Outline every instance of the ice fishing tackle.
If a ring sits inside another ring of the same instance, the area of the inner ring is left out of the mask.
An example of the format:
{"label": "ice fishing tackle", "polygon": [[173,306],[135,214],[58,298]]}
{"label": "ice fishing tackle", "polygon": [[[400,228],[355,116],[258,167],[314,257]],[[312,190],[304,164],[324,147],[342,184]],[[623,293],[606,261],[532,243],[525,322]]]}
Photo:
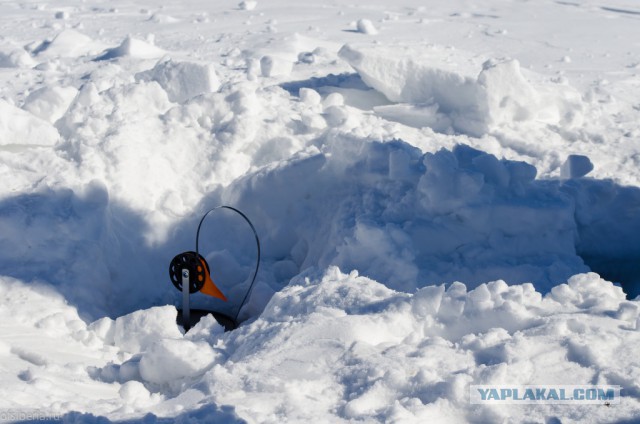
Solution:
{"label": "ice fishing tackle", "polygon": [[[200,220],[196,234],[196,251],[189,251],[178,254],[172,260],[169,266],[169,273],[172,284],[183,294],[183,306],[178,318],[186,332],[190,329],[192,322],[192,311],[196,322],[201,317],[210,313],[228,331],[237,328],[239,314],[247,299],[253,287],[258,272],[260,261],[260,243],[255,227],[246,215],[234,207],[224,205],[208,210]],[[216,311],[191,310],[189,299],[190,294],[198,292],[217,298],[223,301],[229,300],[212,280],[210,268],[206,260],[199,252],[199,245],[200,231],[204,221],[211,212],[221,209],[227,209],[236,212],[248,223],[255,237],[257,249],[257,257],[256,264],[251,281],[243,299],[239,305],[234,318]]]}

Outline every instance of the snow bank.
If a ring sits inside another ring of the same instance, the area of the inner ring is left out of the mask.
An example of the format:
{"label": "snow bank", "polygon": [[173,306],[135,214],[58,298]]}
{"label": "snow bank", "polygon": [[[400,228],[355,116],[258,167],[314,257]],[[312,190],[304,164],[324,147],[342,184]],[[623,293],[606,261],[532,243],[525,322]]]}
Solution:
{"label": "snow bank", "polygon": [[[633,360],[640,338],[636,327],[640,312],[638,301],[627,301],[621,289],[591,273],[576,275],[543,296],[530,284],[510,286],[500,280],[481,285],[470,291],[463,283],[425,287],[412,294],[399,292],[371,279],[334,268],[303,273],[273,297],[260,317],[232,332],[224,333],[215,321],[207,317],[183,337],[175,324],[175,309],[168,307],[141,310],[113,321],[105,318],[86,327],[72,307],[46,285],[28,285],[3,277],[0,281],[0,296],[10,302],[0,312],[4,323],[11,316],[21,317],[18,333],[2,340],[12,346],[3,355],[3,393],[9,396],[21,386],[27,397],[15,400],[14,408],[27,406],[63,414],[70,410],[87,411],[115,419],[149,413],[162,417],[172,417],[179,422],[187,416],[200,417],[197,410],[204,404],[211,405],[207,421],[224,417],[262,423],[279,414],[292,421],[335,422],[354,420],[384,422],[400,419],[412,422],[428,420],[491,421],[572,417],[583,422],[630,418],[640,406],[636,397],[628,396],[615,408],[586,408],[580,405],[564,405],[561,412],[552,405],[506,405],[499,409],[489,405],[474,405],[469,402],[469,384],[582,384],[586,381],[621,386],[624,394],[640,392]],[[94,422],[97,416],[75,412],[65,416],[78,422]],[[6,372],[19,369],[17,362],[28,365],[19,378]],[[111,340],[98,336],[109,333],[121,341],[115,349]],[[26,333],[39,337],[36,345],[21,338]],[[74,384],[51,384],[69,377],[72,372]],[[214,405],[235,405],[234,410]],[[60,402],[72,398],[80,403]]]}
{"label": "snow bank", "polygon": [[[351,65],[368,85],[384,94],[388,99],[394,102],[434,106],[439,120],[450,119],[453,130],[476,136],[480,136],[502,125],[524,121],[539,121],[559,125],[575,125],[580,123],[582,106],[580,94],[568,85],[533,83],[524,77],[517,60],[489,60],[482,63],[482,59],[466,52],[440,46],[402,47],[400,53],[397,47],[344,45],[338,54]],[[420,125],[428,127],[433,118],[434,112],[429,111]]]}
{"label": "snow bank", "polygon": [[[639,407],[638,400],[631,398],[613,412],[607,408],[594,409],[564,405],[561,413],[551,405],[532,405],[525,410],[515,404],[499,408],[469,404],[469,384],[582,384],[595,378],[599,384],[623,384],[623,390],[638,391],[638,384],[625,377],[629,369],[619,363],[621,357],[627,358],[640,341],[640,333],[633,331],[638,313],[637,302],[626,302],[622,290],[592,274],[578,275],[543,298],[531,285],[509,286],[500,280],[481,285],[469,292],[463,284],[427,287],[411,295],[395,292],[384,285],[352,273],[344,274],[332,268],[322,273],[312,273],[297,279],[273,297],[261,317],[251,324],[221,336],[222,344],[232,353],[228,360],[219,362],[202,378],[216,403],[234,402],[241,396],[236,408],[239,416],[251,422],[260,422],[267,416],[282,414],[295,421],[338,422],[353,420],[372,422],[407,421],[461,421],[539,420],[570,415],[575,419],[594,422],[628,416]],[[621,309],[632,311],[622,319],[613,316]],[[595,348],[603,336],[607,341],[607,348]]]}
{"label": "snow bank", "polygon": [[293,264],[292,276],[310,266],[338,265],[346,269],[358,269],[363,274],[385,282],[391,288],[410,292],[425,285],[462,280],[472,286],[501,277],[511,283],[534,282],[540,290],[546,291],[560,280],[587,269],[575,252],[576,225],[573,199],[555,186],[535,181],[536,169],[526,163],[503,160],[465,146],[424,154],[403,142],[375,143],[350,138],[337,138],[325,143],[325,152],[270,170],[266,170],[231,185],[223,196],[223,201],[238,205],[258,223],[266,251],[274,252],[283,263]]}

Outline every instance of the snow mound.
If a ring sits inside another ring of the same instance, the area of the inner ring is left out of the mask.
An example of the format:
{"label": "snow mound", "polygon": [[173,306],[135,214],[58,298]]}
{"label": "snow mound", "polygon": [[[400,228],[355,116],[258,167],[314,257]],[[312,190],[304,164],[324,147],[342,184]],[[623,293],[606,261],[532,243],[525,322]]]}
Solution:
{"label": "snow mound", "polygon": [[144,311],[137,311],[127,315],[117,318],[114,323],[113,338],[114,344],[124,351],[131,353],[137,353],[141,351],[146,350],[154,343],[164,338],[179,338],[181,335],[176,324],[177,310],[172,306],[164,306],[162,307],[157,307]]}
{"label": "snow mound", "polygon": [[58,141],[60,136],[57,130],[49,123],[37,117],[30,113],[16,107],[4,100],[0,99],[0,146],[12,145],[29,146],[54,146]]}
{"label": "snow mound", "polygon": [[140,375],[144,381],[158,385],[180,385],[184,379],[191,379],[202,374],[215,363],[219,355],[214,350],[210,344],[205,341],[194,342],[180,339],[163,339],[152,345],[149,349],[145,351],[140,360]]}
{"label": "snow mound", "polygon": [[64,87],[48,86],[37,90],[29,94],[24,103],[23,108],[40,118],[53,124],[64,115],[77,94],[78,90],[73,87]]}
{"label": "snow mound", "polygon": [[199,94],[213,92],[218,89],[220,84],[214,68],[212,64],[202,64],[191,62],[177,62],[170,60],[159,62],[152,70],[136,74],[136,79],[140,81],[157,81],[167,93],[172,102],[182,103],[191,98]]}
{"label": "snow mound", "polygon": [[51,40],[43,41],[33,52],[35,55],[53,58],[58,57],[68,58],[88,55],[93,54],[101,49],[101,45],[97,44],[88,36],[72,29],[64,29]]}
{"label": "snow mound", "polygon": [[[236,403],[239,416],[255,423],[278,412],[295,421],[333,422],[356,420],[370,422],[402,420],[409,422],[437,421],[448,422],[523,420],[542,421],[555,413],[552,405],[532,405],[525,410],[518,405],[505,405],[501,409],[469,404],[469,384],[498,384],[513,381],[523,384],[576,384],[596,378],[599,384],[621,384],[624,390],[637,391],[640,385],[624,376],[628,370],[620,361],[633,361],[634,346],[640,343],[640,333],[633,331],[638,313],[637,302],[628,302],[620,289],[592,274],[580,274],[544,298],[531,284],[508,286],[501,280],[481,285],[469,292],[464,284],[426,287],[411,295],[396,292],[375,281],[360,276],[355,272],[343,274],[335,267],[322,272],[312,272],[295,279],[283,290],[275,295],[261,316],[254,322],[222,336],[220,344],[233,352],[227,361],[220,361],[202,378],[215,402],[223,404],[242,396],[242,402]],[[576,406],[571,415],[577,420],[611,420],[611,411],[605,408],[591,409]],[[630,399],[625,408],[615,410],[622,418],[638,407],[637,399]],[[603,336],[607,341],[607,348],[595,348]]]}
{"label": "snow mound", "polygon": [[422,124],[427,127],[436,117],[440,120],[449,119],[454,130],[476,136],[480,136],[497,128],[514,122],[533,121],[561,125],[574,125],[580,123],[582,106],[580,94],[568,85],[530,82],[524,75],[517,60],[489,60],[482,63],[480,58],[464,51],[438,46],[408,47],[403,48],[378,46],[372,47],[344,45],[338,55],[350,64],[368,85],[384,94],[390,101],[428,106],[433,105],[437,110],[428,110]]}
{"label": "snow mound", "polygon": [[156,59],[165,55],[167,53],[160,48],[147,42],[128,36],[118,47],[107,49],[103,54],[96,58],[97,61],[115,59],[125,57],[131,57],[139,59]]}
{"label": "snow mound", "polygon": [[[85,402],[93,413],[116,418],[147,413],[181,420],[184,413],[198,418],[201,405],[234,405],[238,418],[259,423],[280,413],[295,422],[388,421],[401,418],[410,422],[435,421],[503,421],[507,419],[541,421],[558,413],[553,405],[506,405],[501,408],[469,404],[469,384],[582,384],[589,380],[604,385],[620,385],[624,393],[639,393],[638,374],[633,366],[640,341],[638,301],[627,301],[621,289],[591,273],[576,275],[544,296],[530,284],[510,286],[499,280],[480,285],[471,291],[462,283],[424,287],[412,294],[397,292],[354,271],[346,275],[334,266],[322,271],[307,270],[274,296],[259,317],[234,331],[224,333],[214,319],[206,318],[184,336],[177,329],[173,307],[158,307],[137,311],[114,321],[104,318],[87,326],[49,285],[26,284],[4,277],[0,281],[0,295],[5,303],[0,312],[3,322],[14,316],[19,333],[7,334],[3,359],[3,386],[0,393],[8,396],[20,387],[27,396],[12,406],[41,408],[62,414],[72,410],[86,411]],[[597,422],[628,417],[640,406],[636,397],[628,396],[616,409],[564,405],[578,421]],[[96,421],[75,412],[66,416],[75,422]],[[219,418],[220,410],[212,407],[210,421]],[[17,377],[7,371],[21,370]],[[25,333],[39,340],[24,339]],[[71,374],[74,384],[65,384]],[[62,402],[71,398],[82,403]],[[110,347],[115,339],[118,349]]]}

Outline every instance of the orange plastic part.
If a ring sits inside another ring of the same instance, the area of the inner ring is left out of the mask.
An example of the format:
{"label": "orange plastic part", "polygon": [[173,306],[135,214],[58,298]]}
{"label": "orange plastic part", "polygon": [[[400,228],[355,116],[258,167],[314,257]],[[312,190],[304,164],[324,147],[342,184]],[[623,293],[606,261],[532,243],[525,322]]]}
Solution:
{"label": "orange plastic part", "polygon": [[205,270],[205,274],[206,276],[204,284],[200,292],[207,295],[220,299],[224,301],[228,301],[226,297],[214,283],[211,278],[209,273],[205,265],[204,261],[201,260],[203,266]]}

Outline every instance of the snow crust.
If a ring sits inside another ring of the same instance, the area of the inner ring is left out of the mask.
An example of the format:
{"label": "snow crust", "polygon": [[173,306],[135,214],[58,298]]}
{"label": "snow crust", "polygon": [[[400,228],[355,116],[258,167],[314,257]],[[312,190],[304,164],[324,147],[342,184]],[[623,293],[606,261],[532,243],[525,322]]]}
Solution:
{"label": "snow crust", "polygon": [[[0,409],[62,415],[64,422],[562,422],[632,422],[640,410],[638,376],[640,266],[640,202],[638,76],[640,58],[627,41],[638,39],[637,6],[627,1],[595,2],[434,2],[427,7],[413,0],[356,2],[348,5],[270,1],[168,3],[112,2],[108,5],[71,0],[56,6],[26,2],[0,4],[4,25],[0,35]],[[175,324],[180,297],[168,280],[167,267],[174,254],[194,248],[195,229],[204,212],[223,203],[241,209],[254,223],[263,247],[260,274],[244,308],[239,311],[256,259],[255,241],[245,222],[227,211],[212,213],[202,228],[200,248],[229,303],[195,293],[192,305],[240,317],[241,327],[228,333],[209,315],[186,334]],[[620,405],[474,405],[469,402],[470,384],[610,384],[623,388]]]}

